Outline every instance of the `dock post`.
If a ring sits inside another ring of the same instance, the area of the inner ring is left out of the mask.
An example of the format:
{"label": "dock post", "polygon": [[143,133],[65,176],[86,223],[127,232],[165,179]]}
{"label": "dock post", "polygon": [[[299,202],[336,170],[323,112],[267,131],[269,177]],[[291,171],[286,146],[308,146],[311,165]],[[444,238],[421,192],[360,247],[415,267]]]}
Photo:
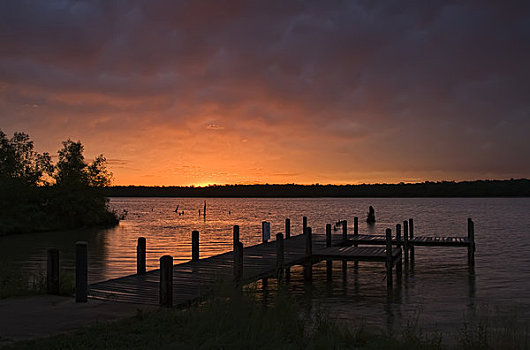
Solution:
{"label": "dock post", "polygon": [[197,230],[193,231],[192,232],[192,261],[198,261],[199,259],[199,231],[195,231]]}
{"label": "dock post", "polygon": [[475,262],[474,256],[475,254],[475,250],[474,229],[474,223],[471,218],[468,218],[468,239],[469,243],[468,248],[468,263],[470,266],[474,266]]}
{"label": "dock post", "polygon": [[[358,217],[354,217],[354,239],[358,238],[359,233],[358,228]],[[355,247],[359,246],[355,243],[354,242],[354,247]]]}
{"label": "dock post", "polygon": [[173,307],[173,256],[165,255],[160,258],[160,273],[159,296],[159,302],[160,306],[167,307]]}
{"label": "dock post", "polygon": [[144,237],[139,237],[137,243],[137,275],[141,275],[146,273],[146,238]]}
{"label": "dock post", "polygon": [[287,218],[285,220],[285,239],[289,239],[290,237],[290,220],[291,219]]}
{"label": "dock post", "polygon": [[401,248],[401,253],[397,262],[396,268],[396,272],[398,281],[398,283],[401,283],[402,271],[402,265],[403,249],[403,244],[401,234],[401,224],[396,224],[396,238],[397,246],[400,250]]}
{"label": "dock post", "polygon": [[47,249],[47,294],[58,295],[60,291],[59,264],[59,249]]}
{"label": "dock post", "polygon": [[75,292],[76,296],[76,303],[87,302],[88,286],[88,273],[87,250],[87,242],[83,241],[77,241],[76,244],[76,288]]}
{"label": "dock post", "polygon": [[331,247],[332,240],[331,231],[331,224],[326,224],[326,247]]}
{"label": "dock post", "polygon": [[282,281],[283,279],[284,256],[284,238],[282,233],[277,233],[276,238],[276,243],[277,267],[277,275],[278,281]]}
{"label": "dock post", "polygon": [[241,242],[237,242],[234,249],[233,256],[233,266],[234,280],[239,283],[242,280],[243,276],[243,245]]}
{"label": "dock post", "polygon": [[393,283],[392,278],[393,258],[392,251],[392,234],[391,229],[387,228],[386,231],[386,269],[387,289],[389,290],[393,289],[392,288]]}
{"label": "dock post", "polygon": [[403,245],[404,249],[404,257],[406,268],[408,265],[409,260],[409,256],[408,237],[408,221],[404,220],[406,221],[403,221],[403,233],[404,241]]}
{"label": "dock post", "polygon": [[306,231],[305,231],[307,227],[307,217],[305,216],[303,216],[303,233],[304,235]]}
{"label": "dock post", "polygon": [[[411,217],[409,220],[409,239],[412,240],[414,239],[414,225],[413,220]],[[411,244],[410,247],[410,260],[411,266],[413,269],[415,257],[415,249],[413,244]]]}
{"label": "dock post", "polygon": [[305,250],[306,260],[304,266],[304,280],[307,281],[311,281],[312,279],[312,231],[311,227],[306,227],[304,231],[305,239]]}
{"label": "dock post", "polygon": [[[348,221],[344,220],[342,222],[342,238],[343,242],[346,242],[347,240],[347,222]],[[347,267],[347,260],[342,260],[342,265],[343,275],[347,274],[346,273]]]}
{"label": "dock post", "polygon": [[[326,263],[326,271],[327,281],[331,281],[332,279],[332,260],[327,258]],[[331,247],[332,242],[331,229],[331,224],[326,224],[326,247]]]}
{"label": "dock post", "polygon": [[233,228],[233,250],[237,249],[236,248],[237,243],[240,241],[240,232],[239,227],[238,225],[234,225]]}
{"label": "dock post", "polygon": [[267,243],[270,238],[270,222],[263,221],[262,224],[262,243]]}

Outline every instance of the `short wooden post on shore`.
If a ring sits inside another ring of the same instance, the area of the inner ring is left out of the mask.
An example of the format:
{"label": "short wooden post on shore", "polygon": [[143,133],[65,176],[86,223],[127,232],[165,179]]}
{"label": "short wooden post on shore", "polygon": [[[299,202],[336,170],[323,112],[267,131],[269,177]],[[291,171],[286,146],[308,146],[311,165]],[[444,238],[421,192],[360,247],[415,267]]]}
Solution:
{"label": "short wooden post on shore", "polygon": [[243,254],[244,248],[242,243],[238,242],[235,247],[233,254],[233,267],[234,279],[236,282],[240,282],[242,280],[243,276]]}
{"label": "short wooden post on shore", "polygon": [[305,234],[305,231],[307,227],[307,217],[305,216],[303,216],[303,232],[301,233]]}
{"label": "short wooden post on shore", "polygon": [[[353,232],[354,239],[358,238],[359,233],[358,226],[358,217],[354,217],[354,234]],[[354,247],[356,247],[358,246],[357,243],[354,243]]]}
{"label": "short wooden post on shore", "polygon": [[311,227],[306,227],[304,231],[305,239],[305,261],[306,259],[304,266],[304,280],[307,281],[311,281],[312,279],[312,231]]}
{"label": "short wooden post on shore", "polygon": [[159,302],[160,306],[167,307],[173,307],[173,256],[165,255],[160,258],[160,273],[159,296]]}
{"label": "short wooden post on shore", "polygon": [[[414,238],[414,223],[412,218],[410,218],[409,221],[409,240],[413,240]],[[411,266],[415,265],[414,264],[415,256],[415,249],[414,245],[410,245],[410,258]]]}
{"label": "short wooden post on shore", "polygon": [[278,280],[283,280],[284,255],[284,238],[282,233],[277,233],[276,238],[276,257],[277,263],[276,261],[277,276]]}
{"label": "short wooden post on shore", "polygon": [[291,235],[290,219],[288,218],[286,218],[285,221],[285,239],[289,239]]}
{"label": "short wooden post on shore", "polygon": [[386,271],[387,287],[388,289],[392,289],[393,282],[392,277],[393,260],[392,247],[392,232],[390,228],[386,228]]}
{"label": "short wooden post on shore", "polygon": [[404,241],[403,245],[404,251],[404,255],[405,265],[408,266],[409,258],[409,249],[408,240],[409,234],[408,225],[408,221],[404,220],[406,221],[403,221],[403,233]]}
{"label": "short wooden post on shore", "polygon": [[76,298],[76,303],[87,302],[88,286],[88,269],[87,242],[83,241],[77,241],[76,244],[76,288],[75,292]]}
{"label": "short wooden post on shore", "polygon": [[137,243],[137,275],[141,275],[146,273],[146,238],[144,237],[139,237]]}
{"label": "short wooden post on shore", "polygon": [[53,248],[47,250],[47,294],[58,295],[60,291],[59,264],[59,250]]}
{"label": "short wooden post on shore", "polygon": [[472,266],[474,266],[475,262],[475,258],[474,257],[475,253],[475,249],[474,228],[474,223],[471,218],[468,218],[468,235],[467,233],[469,243],[468,248],[468,264]]}
{"label": "short wooden post on shore", "polygon": [[192,230],[192,261],[198,261],[199,259],[199,231],[194,230],[193,232]]}
{"label": "short wooden post on shore", "polygon": [[233,249],[234,251],[237,244],[240,240],[240,229],[238,225],[234,225],[233,228]]}

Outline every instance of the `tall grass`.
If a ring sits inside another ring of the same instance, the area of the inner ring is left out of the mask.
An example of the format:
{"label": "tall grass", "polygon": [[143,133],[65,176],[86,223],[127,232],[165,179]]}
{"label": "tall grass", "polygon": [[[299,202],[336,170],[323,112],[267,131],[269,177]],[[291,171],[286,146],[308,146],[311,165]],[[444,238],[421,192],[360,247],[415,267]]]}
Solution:
{"label": "tall grass", "polygon": [[[41,271],[34,273],[28,273],[19,266],[0,261],[0,299],[3,299],[11,297],[17,297],[31,295],[42,294],[46,293],[46,277],[45,273]],[[74,291],[74,277],[72,273],[62,270],[60,273],[60,295],[72,295]]]}
{"label": "tall grass", "polygon": [[[416,319],[409,321],[404,328],[391,334],[377,329],[367,329],[362,324],[356,325],[333,321],[324,310],[318,309],[308,315],[291,296],[281,291],[275,294],[271,302],[264,304],[250,288],[242,293],[231,288],[217,288],[215,295],[199,305],[183,309],[162,309],[147,313],[138,310],[135,317],[109,323],[97,323],[73,332],[47,338],[15,343],[5,349],[137,349],[156,348],[169,349],[364,349],[368,350],[385,349],[411,350],[420,349],[529,349],[528,328],[521,327],[524,322],[492,326],[491,320],[482,318],[478,322],[465,322],[461,328],[444,332],[424,332]],[[455,340],[444,344],[444,340],[449,338]]]}

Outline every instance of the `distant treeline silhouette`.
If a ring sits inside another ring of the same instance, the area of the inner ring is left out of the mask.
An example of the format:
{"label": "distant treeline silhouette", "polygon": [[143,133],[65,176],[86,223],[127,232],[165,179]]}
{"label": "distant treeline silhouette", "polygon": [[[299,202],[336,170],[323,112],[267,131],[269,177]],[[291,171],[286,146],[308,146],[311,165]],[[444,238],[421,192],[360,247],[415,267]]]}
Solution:
{"label": "distant treeline silhouette", "polygon": [[157,186],[114,186],[105,188],[106,195],[110,197],[231,197],[248,198],[257,197],[262,198],[285,197],[525,197],[530,196],[530,179],[512,179],[510,180],[482,180],[457,182],[451,181],[414,183],[345,185],[322,185],[318,184],[310,185],[284,184],[234,185],[214,185],[205,187]]}

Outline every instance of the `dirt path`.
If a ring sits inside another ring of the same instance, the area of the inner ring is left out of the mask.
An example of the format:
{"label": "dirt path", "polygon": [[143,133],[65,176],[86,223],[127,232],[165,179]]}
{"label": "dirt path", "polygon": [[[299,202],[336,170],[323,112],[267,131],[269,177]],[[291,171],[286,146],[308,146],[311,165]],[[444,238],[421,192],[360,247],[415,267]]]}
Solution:
{"label": "dirt path", "polygon": [[75,303],[75,298],[47,295],[29,297],[0,300],[0,346],[16,341],[49,336],[61,333],[99,321],[105,321],[134,316],[139,308],[144,311],[154,310],[158,307],[142,305],[90,300],[86,303]]}

